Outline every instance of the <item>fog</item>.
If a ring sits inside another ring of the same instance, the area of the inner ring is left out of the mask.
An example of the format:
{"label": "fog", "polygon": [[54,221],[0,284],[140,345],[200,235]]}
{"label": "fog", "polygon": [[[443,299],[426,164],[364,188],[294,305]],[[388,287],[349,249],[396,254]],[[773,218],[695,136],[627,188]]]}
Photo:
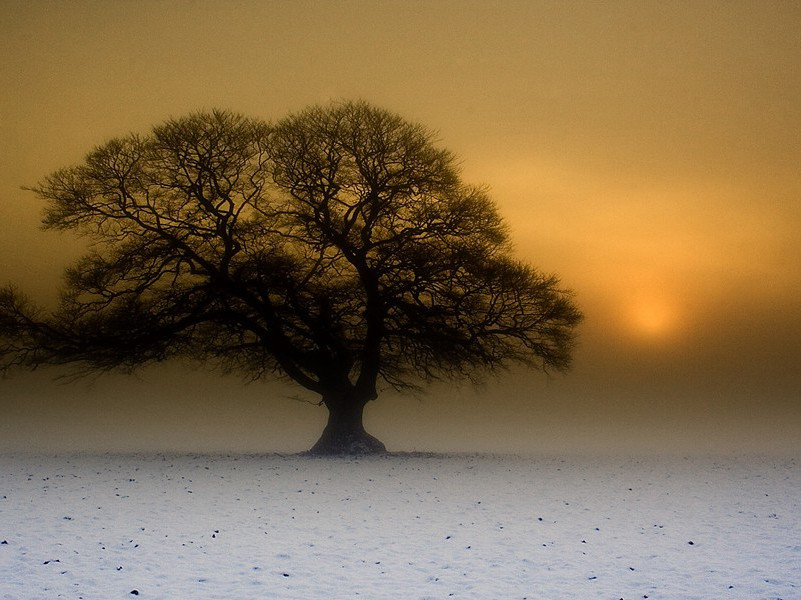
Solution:
{"label": "fog", "polygon": [[[440,383],[415,398],[386,390],[366,411],[365,426],[393,451],[469,452],[624,455],[659,454],[727,454],[760,453],[795,455],[801,443],[801,425],[796,390],[767,389],[764,396],[754,395],[750,388],[738,389],[737,382],[694,381],[691,373],[684,385],[666,385],[632,363],[638,377],[622,383],[609,373],[605,376],[580,366],[567,377],[530,373],[510,374],[480,387]],[[157,367],[145,370],[137,379],[109,375],[91,382],[55,384],[42,377],[24,375],[5,382],[1,404],[0,451],[95,452],[158,451],[288,453],[307,450],[318,437],[327,419],[325,409],[314,404],[314,398],[291,386],[272,383],[243,383],[234,377],[220,377],[187,367]]]}

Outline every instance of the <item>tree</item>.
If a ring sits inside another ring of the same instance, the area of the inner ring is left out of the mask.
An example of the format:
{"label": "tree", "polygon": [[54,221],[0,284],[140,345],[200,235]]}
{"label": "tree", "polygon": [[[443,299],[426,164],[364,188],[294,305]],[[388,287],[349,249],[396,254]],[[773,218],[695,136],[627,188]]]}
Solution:
{"label": "tree", "polygon": [[131,135],[94,148],[80,165],[54,172],[32,190],[47,203],[43,221],[45,228],[75,230],[91,239],[91,251],[67,271],[59,308],[47,314],[33,306],[12,286],[0,292],[0,363],[3,368],[72,364],[77,375],[114,369],[130,371],[149,363],[183,356],[226,372],[240,372],[255,380],[267,376],[288,379],[314,393],[329,412],[328,423],[312,454],[382,452],[385,446],[365,431],[361,420],[365,404],[377,398],[381,385],[404,391],[442,377],[458,377],[474,381],[513,362],[561,371],[569,366],[574,328],[582,316],[555,276],[543,275],[512,257],[506,228],[486,190],[462,183],[453,154],[437,147],[430,130],[362,102],[349,102],[304,110],[273,125],[227,112],[200,113],[166,122],[146,136]]}

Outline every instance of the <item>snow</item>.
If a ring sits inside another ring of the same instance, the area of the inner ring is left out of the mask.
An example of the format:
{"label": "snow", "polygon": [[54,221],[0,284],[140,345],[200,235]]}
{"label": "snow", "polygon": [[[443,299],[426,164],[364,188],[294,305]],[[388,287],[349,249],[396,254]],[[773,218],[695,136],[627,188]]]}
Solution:
{"label": "snow", "polygon": [[603,598],[607,599],[670,598],[801,598],[801,476],[797,459],[770,457],[710,458],[555,458],[476,455],[399,455],[355,459],[268,455],[53,455],[0,455],[0,599],[225,598],[309,599],[314,598]]}

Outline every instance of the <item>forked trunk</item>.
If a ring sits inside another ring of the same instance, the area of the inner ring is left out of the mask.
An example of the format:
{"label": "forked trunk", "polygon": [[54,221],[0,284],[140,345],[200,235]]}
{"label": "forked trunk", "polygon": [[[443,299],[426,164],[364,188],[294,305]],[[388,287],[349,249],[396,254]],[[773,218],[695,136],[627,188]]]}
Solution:
{"label": "forked trunk", "polygon": [[320,438],[308,453],[312,455],[359,455],[385,453],[386,449],[383,443],[366,432],[363,425],[363,411],[366,403],[351,398],[345,399],[325,399],[324,403],[329,411],[328,422]]}

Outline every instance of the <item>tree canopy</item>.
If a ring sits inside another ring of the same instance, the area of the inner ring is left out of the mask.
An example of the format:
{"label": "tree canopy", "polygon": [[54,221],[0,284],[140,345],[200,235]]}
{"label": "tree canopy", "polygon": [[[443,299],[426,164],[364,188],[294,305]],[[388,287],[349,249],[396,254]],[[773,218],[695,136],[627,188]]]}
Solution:
{"label": "tree canopy", "polygon": [[46,202],[43,224],[49,229],[74,230],[90,239],[90,251],[67,271],[58,309],[46,314],[9,285],[0,292],[0,365],[5,368],[71,363],[81,374],[112,369],[132,370],[149,363],[182,356],[253,378],[284,377],[315,393],[329,409],[329,425],[315,448],[319,453],[382,450],[382,444],[364,432],[360,418],[365,403],[376,398],[382,384],[403,390],[446,376],[479,380],[490,371],[517,363],[558,371],[569,367],[574,330],[582,315],[554,275],[545,275],[514,258],[505,225],[486,189],[463,183],[454,154],[439,147],[431,130],[361,101],[306,109],[273,124],[220,110],[167,121],[145,136],[129,135],[93,149],[81,164],[49,174],[33,191]]}

